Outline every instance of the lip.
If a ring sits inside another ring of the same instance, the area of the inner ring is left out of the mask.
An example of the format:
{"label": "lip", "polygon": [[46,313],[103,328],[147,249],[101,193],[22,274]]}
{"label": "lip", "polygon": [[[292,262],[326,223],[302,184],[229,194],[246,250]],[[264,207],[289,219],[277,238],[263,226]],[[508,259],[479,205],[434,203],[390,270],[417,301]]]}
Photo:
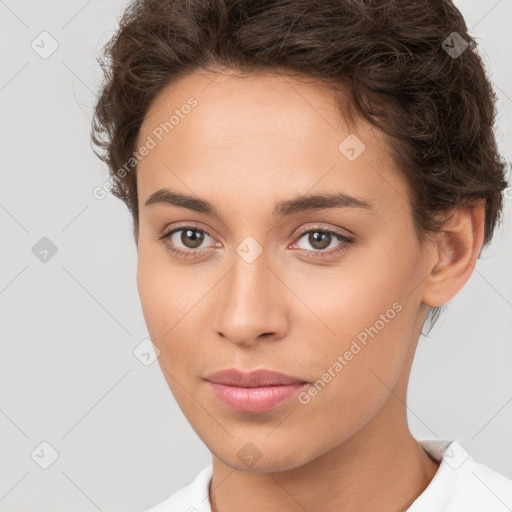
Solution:
{"label": "lip", "polygon": [[306,381],[273,371],[264,369],[260,369],[249,372],[244,372],[235,368],[227,369],[216,372],[206,377],[207,381],[225,385],[249,388],[257,387],[287,385],[302,384]]}
{"label": "lip", "polygon": [[295,395],[309,383],[274,371],[262,369],[249,372],[245,372],[235,369],[227,369],[211,374],[205,379],[213,393],[222,403],[239,412],[256,413],[268,411],[283,403]]}

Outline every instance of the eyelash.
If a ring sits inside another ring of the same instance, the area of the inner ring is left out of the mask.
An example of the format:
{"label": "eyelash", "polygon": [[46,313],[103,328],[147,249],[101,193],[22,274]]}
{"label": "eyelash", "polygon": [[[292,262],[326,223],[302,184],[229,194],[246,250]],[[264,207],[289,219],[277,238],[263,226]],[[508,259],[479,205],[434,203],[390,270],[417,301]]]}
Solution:
{"label": "eyelash", "polygon": [[[313,250],[309,251],[304,249],[297,249],[303,251],[316,254],[312,258],[320,258],[331,257],[340,254],[348,249],[348,246],[353,243],[353,239],[345,236],[335,231],[325,229],[318,227],[313,227],[299,232],[296,236],[296,241],[300,240],[305,234],[317,232],[325,234],[331,234],[342,243],[333,249],[327,250]],[[180,257],[188,258],[200,256],[207,252],[209,248],[198,249],[194,250],[190,249],[186,250],[169,246],[166,241],[175,233],[187,229],[205,233],[212,238],[214,237],[209,230],[190,225],[186,225],[178,228],[174,228],[158,238],[166,247],[169,251]]]}

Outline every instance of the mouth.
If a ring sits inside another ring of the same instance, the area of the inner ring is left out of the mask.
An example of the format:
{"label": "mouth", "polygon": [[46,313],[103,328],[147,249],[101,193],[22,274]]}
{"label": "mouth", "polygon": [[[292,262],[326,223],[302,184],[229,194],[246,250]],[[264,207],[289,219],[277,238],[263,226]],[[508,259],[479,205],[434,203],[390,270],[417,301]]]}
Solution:
{"label": "mouth", "polygon": [[238,412],[253,413],[259,413],[271,410],[282,404],[297,394],[310,383],[281,373],[268,370],[258,370],[246,373],[236,369],[227,369],[210,375],[205,379],[214,395],[223,404]]}

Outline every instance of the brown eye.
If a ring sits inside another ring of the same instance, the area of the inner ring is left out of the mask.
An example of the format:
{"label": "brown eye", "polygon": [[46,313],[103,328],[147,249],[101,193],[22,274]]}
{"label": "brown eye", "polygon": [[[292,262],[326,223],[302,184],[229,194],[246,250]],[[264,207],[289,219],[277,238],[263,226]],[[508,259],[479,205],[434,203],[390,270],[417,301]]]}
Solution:
{"label": "brown eye", "polygon": [[298,248],[309,250],[322,251],[326,249],[330,246],[332,242],[338,242],[342,237],[336,233],[324,230],[317,229],[313,229],[302,233],[298,240],[306,240],[308,246],[300,247]]}
{"label": "brown eye", "polygon": [[[176,228],[159,237],[169,251],[180,257],[190,258],[201,255],[210,249],[218,246],[213,237],[208,231],[192,226],[183,226],[185,227]],[[204,244],[205,238],[211,238],[213,242],[210,247]]]}
{"label": "brown eye", "polygon": [[327,258],[340,254],[347,249],[354,240],[335,231],[328,230],[317,228],[312,229],[306,230],[299,233],[297,240],[293,245],[297,248],[308,253],[308,257],[317,258]]}
{"label": "brown eye", "polygon": [[314,249],[322,250],[329,246],[332,238],[331,234],[327,232],[317,231],[309,231],[308,241]]}
{"label": "brown eye", "polygon": [[180,239],[184,246],[190,249],[194,249],[200,246],[204,239],[204,233],[199,230],[195,229],[182,229],[178,231],[182,232]]}

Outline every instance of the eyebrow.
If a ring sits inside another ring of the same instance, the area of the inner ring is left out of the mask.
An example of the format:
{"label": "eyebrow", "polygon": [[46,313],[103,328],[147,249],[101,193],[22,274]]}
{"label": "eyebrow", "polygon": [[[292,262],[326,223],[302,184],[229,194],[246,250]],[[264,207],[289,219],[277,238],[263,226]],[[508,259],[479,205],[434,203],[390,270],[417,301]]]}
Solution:
{"label": "eyebrow", "polygon": [[[295,198],[281,201],[276,204],[272,213],[273,217],[280,218],[311,210],[334,208],[351,207],[374,210],[372,203],[366,200],[354,197],[341,192],[336,192],[332,193],[323,193],[311,195],[300,195]],[[163,188],[151,194],[145,203],[146,207],[154,205],[171,205],[189,209],[197,212],[211,215],[221,217],[220,212],[208,201],[184,194],[175,192],[169,189]]]}

